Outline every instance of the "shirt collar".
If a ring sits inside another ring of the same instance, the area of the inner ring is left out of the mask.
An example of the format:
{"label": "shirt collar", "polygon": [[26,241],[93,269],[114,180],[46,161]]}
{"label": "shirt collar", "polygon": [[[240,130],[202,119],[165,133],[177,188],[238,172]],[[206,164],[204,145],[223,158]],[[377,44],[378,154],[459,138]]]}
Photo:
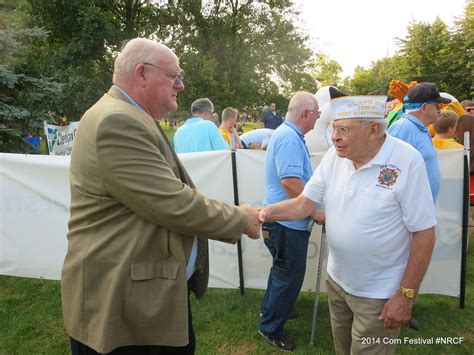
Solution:
{"label": "shirt collar", "polygon": [[129,101],[136,107],[142,111],[146,113],[146,112],[132,97],[128,95],[128,93],[119,86],[115,84],[115,86],[119,89],[122,94],[126,96]]}
{"label": "shirt collar", "polygon": [[198,116],[194,116],[189,118],[188,117],[187,122],[191,122],[190,123],[202,120],[205,120],[202,117]]}
{"label": "shirt collar", "polygon": [[386,164],[388,159],[392,153],[395,147],[395,141],[393,137],[386,133],[385,136],[385,140],[379,150],[376,154],[366,165],[367,166],[380,165],[384,165]]}
{"label": "shirt collar", "polygon": [[413,123],[422,131],[423,131],[427,132],[428,130],[426,126],[419,120],[415,117],[405,112],[404,117]]}
{"label": "shirt collar", "polygon": [[283,123],[291,127],[303,140],[304,142],[304,136],[301,131],[299,127],[292,121],[290,120],[285,120]]}

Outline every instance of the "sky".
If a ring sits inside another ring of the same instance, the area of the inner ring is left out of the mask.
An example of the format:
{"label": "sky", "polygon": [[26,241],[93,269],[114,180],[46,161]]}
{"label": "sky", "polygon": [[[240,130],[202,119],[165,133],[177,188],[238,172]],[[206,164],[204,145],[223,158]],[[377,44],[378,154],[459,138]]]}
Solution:
{"label": "sky", "polygon": [[374,0],[294,0],[296,7],[300,11],[298,27],[310,36],[311,47],[326,54],[332,59],[337,61],[343,68],[341,78],[352,75],[356,66],[361,66],[366,69],[370,67],[371,62],[395,54],[397,47],[395,37],[404,38],[408,35],[407,28],[412,21],[431,23],[439,16],[444,23],[451,27],[454,23],[455,17],[463,17],[465,7],[470,0],[398,0],[394,1]]}

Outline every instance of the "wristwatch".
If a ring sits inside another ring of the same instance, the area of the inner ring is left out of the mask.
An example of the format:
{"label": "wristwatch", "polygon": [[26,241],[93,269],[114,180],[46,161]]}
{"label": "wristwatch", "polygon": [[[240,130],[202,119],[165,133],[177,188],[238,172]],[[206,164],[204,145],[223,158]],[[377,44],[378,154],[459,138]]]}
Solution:
{"label": "wristwatch", "polygon": [[416,294],[415,290],[401,286],[399,290],[399,292],[407,298],[410,299],[414,299],[414,298]]}

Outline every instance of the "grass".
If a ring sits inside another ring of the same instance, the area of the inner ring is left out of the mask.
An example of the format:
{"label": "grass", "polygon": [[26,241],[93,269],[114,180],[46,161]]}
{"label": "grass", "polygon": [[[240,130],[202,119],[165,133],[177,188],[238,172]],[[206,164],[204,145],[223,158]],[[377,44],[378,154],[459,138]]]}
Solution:
{"label": "grass", "polygon": [[[63,328],[60,299],[60,283],[56,281],[0,276],[0,354],[69,354],[68,336]],[[240,296],[239,289],[210,289],[202,300],[191,299],[195,329],[197,336],[197,354],[279,354],[256,333],[259,318],[259,306],[264,290],[247,289],[244,296]],[[419,333],[403,327],[400,337],[403,343],[404,336],[410,339],[445,337],[465,337],[462,345],[424,345],[402,344],[397,347],[397,354],[472,354],[474,350],[474,285],[474,256],[472,250],[468,255],[468,269],[465,310],[459,309],[459,299],[445,296],[422,295],[416,303],[416,315],[424,327]],[[309,345],[314,297],[314,293],[302,292],[295,307],[300,317],[287,323],[287,331],[297,343],[296,354],[333,354],[333,348],[326,294],[322,293],[318,313],[318,320],[315,347]]]}

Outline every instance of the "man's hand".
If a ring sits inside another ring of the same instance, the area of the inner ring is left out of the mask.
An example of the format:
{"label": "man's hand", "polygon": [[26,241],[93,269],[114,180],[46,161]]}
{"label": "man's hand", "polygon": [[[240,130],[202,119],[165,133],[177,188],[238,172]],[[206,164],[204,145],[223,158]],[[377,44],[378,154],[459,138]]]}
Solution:
{"label": "man's hand", "polygon": [[258,208],[259,214],[259,219],[260,223],[264,223],[268,221],[269,220],[267,211],[263,208],[259,209]]}
{"label": "man's hand", "polygon": [[316,224],[320,225],[324,223],[325,221],[325,215],[324,211],[320,210],[314,210],[310,215],[310,216],[316,223]]}
{"label": "man's hand", "polygon": [[243,205],[240,207],[244,208],[247,214],[248,220],[247,225],[244,231],[244,232],[249,238],[254,239],[259,239],[260,237],[260,233],[261,223],[259,220],[259,214],[258,210],[253,208],[249,205]]}
{"label": "man's hand", "polygon": [[388,300],[385,304],[379,317],[379,319],[384,320],[384,329],[391,329],[399,327],[406,324],[410,320],[412,307],[414,301],[397,292],[397,293]]}

